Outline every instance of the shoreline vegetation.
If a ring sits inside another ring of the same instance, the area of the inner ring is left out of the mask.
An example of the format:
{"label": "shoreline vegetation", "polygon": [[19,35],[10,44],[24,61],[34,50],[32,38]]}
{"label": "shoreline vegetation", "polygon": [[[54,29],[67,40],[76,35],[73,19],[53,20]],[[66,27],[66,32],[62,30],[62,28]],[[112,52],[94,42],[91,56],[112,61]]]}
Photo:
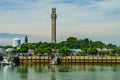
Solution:
{"label": "shoreline vegetation", "polygon": [[[18,56],[19,56],[20,62],[21,63],[48,63],[52,60],[52,56],[56,56],[53,54],[58,53],[60,58],[60,59],[62,63],[120,63],[120,47],[117,46],[112,44],[106,44],[100,41],[94,41],[87,39],[89,38],[82,39],[78,39],[75,37],[70,37],[65,40],[67,41],[64,41],[57,43],[37,42],[39,43],[24,43],[19,46],[15,47],[9,46],[4,46],[3,48],[5,49],[10,48],[14,48],[12,49],[8,49],[12,51],[10,51],[5,52],[8,54],[10,54],[12,55],[7,57]],[[78,50],[80,51],[71,51],[74,49]]]}
{"label": "shoreline vegetation", "polygon": [[22,53],[29,53],[33,55],[44,55],[46,52],[48,55],[52,55],[54,53],[60,53],[62,55],[74,55],[74,51],[70,50],[73,49],[79,49],[79,50],[76,55],[104,55],[102,56],[106,55],[113,56],[120,55],[120,47],[116,45],[112,44],[106,44],[100,41],[93,41],[87,38],[83,39],[78,39],[75,37],[70,37],[65,40],[67,41],[62,41],[58,43],[50,43],[46,42],[30,43],[24,44],[24,43],[19,46],[15,47],[9,46],[4,46],[3,48],[7,49],[8,48],[15,48],[10,52],[8,50],[8,53],[13,53],[13,54]]}

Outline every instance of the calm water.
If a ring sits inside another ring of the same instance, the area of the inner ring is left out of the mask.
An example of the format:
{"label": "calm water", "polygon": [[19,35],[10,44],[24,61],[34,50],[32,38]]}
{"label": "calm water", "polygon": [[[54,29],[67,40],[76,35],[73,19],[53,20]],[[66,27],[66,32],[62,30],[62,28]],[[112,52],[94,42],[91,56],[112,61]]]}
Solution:
{"label": "calm water", "polygon": [[105,66],[101,65],[22,65],[18,66],[1,66],[0,69],[0,80],[120,80],[120,66],[117,66],[113,65],[115,66],[103,65]]}

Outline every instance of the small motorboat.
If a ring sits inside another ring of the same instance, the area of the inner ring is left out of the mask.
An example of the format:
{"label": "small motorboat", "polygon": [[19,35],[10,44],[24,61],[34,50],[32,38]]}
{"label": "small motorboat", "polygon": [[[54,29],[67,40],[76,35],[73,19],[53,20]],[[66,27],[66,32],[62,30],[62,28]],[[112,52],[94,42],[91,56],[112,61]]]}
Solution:
{"label": "small motorboat", "polygon": [[7,59],[3,59],[3,62],[2,60],[0,64],[3,65],[10,65],[14,63],[8,61]]}
{"label": "small motorboat", "polygon": [[55,65],[56,65],[57,61],[57,57],[56,57],[54,58],[53,58],[50,64]]}
{"label": "small motorboat", "polygon": [[55,57],[55,59],[54,57],[50,64],[53,65],[60,65],[61,63],[61,61],[59,57]]}

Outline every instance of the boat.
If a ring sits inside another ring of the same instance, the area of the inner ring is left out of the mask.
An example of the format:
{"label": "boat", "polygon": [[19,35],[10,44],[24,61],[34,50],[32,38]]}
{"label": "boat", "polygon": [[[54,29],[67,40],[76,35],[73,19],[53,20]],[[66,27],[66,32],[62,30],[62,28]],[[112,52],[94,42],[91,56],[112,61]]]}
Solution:
{"label": "boat", "polygon": [[60,65],[61,63],[61,61],[59,57],[54,57],[51,62],[50,64],[53,65]]}
{"label": "boat", "polygon": [[57,63],[57,57],[56,57],[54,58],[53,58],[50,64],[52,65],[56,65]]}
{"label": "boat", "polygon": [[12,62],[10,62],[6,59],[2,59],[4,60],[0,62],[1,65],[10,65],[14,63]]}

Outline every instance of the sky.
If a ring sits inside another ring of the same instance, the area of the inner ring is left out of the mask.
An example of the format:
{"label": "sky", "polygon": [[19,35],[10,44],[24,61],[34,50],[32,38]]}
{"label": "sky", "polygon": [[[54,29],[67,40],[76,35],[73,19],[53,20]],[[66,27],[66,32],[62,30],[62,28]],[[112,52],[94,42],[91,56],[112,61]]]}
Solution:
{"label": "sky", "polygon": [[39,41],[46,42],[50,42],[51,40],[51,8],[55,7],[57,11],[57,42],[58,42],[62,41],[71,36],[78,37],[76,38],[81,39],[88,38],[94,41],[101,41],[107,44],[111,43],[120,46],[120,4],[120,0],[0,0],[0,45],[12,45],[12,42],[13,38],[19,38],[23,41],[25,35],[29,35],[29,41],[30,43],[35,42],[41,42]]}

